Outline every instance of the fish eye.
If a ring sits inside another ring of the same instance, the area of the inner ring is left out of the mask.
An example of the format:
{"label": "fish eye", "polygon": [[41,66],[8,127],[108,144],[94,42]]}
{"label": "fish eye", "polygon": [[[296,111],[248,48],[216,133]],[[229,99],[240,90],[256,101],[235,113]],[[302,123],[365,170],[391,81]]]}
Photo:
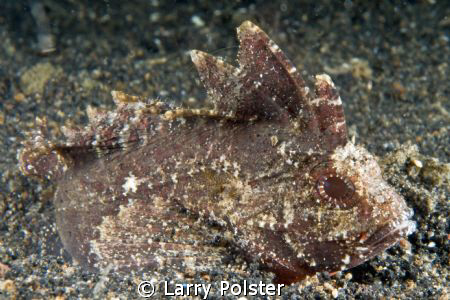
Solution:
{"label": "fish eye", "polygon": [[334,199],[335,200],[347,200],[351,198],[354,194],[355,188],[352,182],[348,178],[334,174],[330,174],[326,176],[321,176],[317,181],[317,189],[319,194],[324,198],[328,200]]}

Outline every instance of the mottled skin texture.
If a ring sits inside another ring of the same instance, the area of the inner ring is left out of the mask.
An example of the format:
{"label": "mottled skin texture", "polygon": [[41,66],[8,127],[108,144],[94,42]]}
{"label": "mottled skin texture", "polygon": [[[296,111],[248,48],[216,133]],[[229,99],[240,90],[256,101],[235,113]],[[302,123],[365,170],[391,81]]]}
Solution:
{"label": "mottled skin texture", "polygon": [[192,51],[192,59],[208,92],[213,109],[175,109],[163,103],[148,101],[118,92],[112,92],[118,107],[113,113],[88,110],[89,125],[82,129],[64,129],[68,140],[66,144],[51,143],[45,133],[45,121],[39,120],[39,129],[34,132],[19,155],[21,169],[25,174],[49,178],[58,184],[54,200],[58,229],[65,247],[77,261],[86,266],[99,268],[111,265],[119,269],[159,268],[167,266],[186,271],[197,271],[221,262],[227,249],[212,242],[217,232],[226,237],[251,260],[255,260],[276,274],[279,282],[291,283],[320,271],[333,272],[355,266],[380,253],[414,230],[415,226],[409,219],[412,213],[403,200],[383,179],[375,158],[364,149],[348,141],[341,100],[329,75],[316,75],[314,93],[310,91],[296,69],[264,32],[250,22],[244,22],[238,29],[240,48],[238,55],[239,68],[199,51]]}

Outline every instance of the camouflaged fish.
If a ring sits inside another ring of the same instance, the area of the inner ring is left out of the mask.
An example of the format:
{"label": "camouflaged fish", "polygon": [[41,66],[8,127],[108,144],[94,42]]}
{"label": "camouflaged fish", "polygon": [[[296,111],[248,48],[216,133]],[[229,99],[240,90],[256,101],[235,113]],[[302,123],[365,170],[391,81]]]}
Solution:
{"label": "camouflaged fish", "polygon": [[232,237],[230,246],[240,250],[249,260],[258,261],[267,269],[275,273],[279,282],[292,283],[318,272],[334,272],[356,266],[387,249],[415,230],[415,223],[410,220],[412,213],[401,196],[384,180],[375,158],[364,149],[351,143],[348,139],[341,99],[330,77],[324,74],[315,76],[314,93],[309,89],[297,70],[273,41],[258,26],[246,21],[237,30],[240,43],[237,68],[201,51],[192,50],[191,55],[214,109],[174,108],[167,104],[117,92],[111,93],[118,107],[110,113],[88,109],[89,124],[84,128],[64,130],[67,140],[65,144],[52,143],[46,135],[45,122],[40,121],[40,129],[34,132],[19,155],[20,167],[24,174],[48,178],[57,184],[54,200],[58,230],[65,247],[75,260],[88,267],[97,268],[111,265],[121,270],[169,267],[199,270],[221,260],[228,251],[211,243],[214,230]]}

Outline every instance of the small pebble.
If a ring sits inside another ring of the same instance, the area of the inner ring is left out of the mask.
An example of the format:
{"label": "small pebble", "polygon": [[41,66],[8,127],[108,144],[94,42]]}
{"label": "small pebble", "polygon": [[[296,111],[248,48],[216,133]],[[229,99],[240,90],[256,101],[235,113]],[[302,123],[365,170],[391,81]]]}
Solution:
{"label": "small pebble", "polygon": [[202,27],[206,24],[205,23],[199,16],[195,15],[191,17],[191,22],[197,27]]}

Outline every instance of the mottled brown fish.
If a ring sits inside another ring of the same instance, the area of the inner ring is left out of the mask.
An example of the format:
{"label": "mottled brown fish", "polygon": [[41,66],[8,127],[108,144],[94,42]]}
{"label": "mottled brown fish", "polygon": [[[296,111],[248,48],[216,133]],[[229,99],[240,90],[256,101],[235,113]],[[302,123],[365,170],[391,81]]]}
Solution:
{"label": "mottled brown fish", "polygon": [[85,266],[99,268],[111,265],[119,269],[135,269],[167,267],[201,270],[209,264],[220,262],[227,250],[210,243],[214,223],[225,236],[232,236],[232,243],[251,260],[255,260],[276,274],[278,281],[288,283],[302,280],[305,276],[323,271],[334,272],[356,266],[380,253],[415,230],[415,223],[410,220],[412,213],[401,196],[384,180],[375,158],[362,147],[353,145],[348,139],[341,99],[330,77],[324,74],[315,76],[314,92],[310,91],[294,66],[260,28],[247,21],[238,28],[240,47],[238,55],[239,68],[198,50],[190,52],[214,109],[197,109],[175,108],[161,102],[145,100],[118,92],[112,92],[118,109],[109,113],[88,109],[89,124],[83,129],[64,129],[68,143],[58,144],[50,141],[46,135],[45,122],[40,121],[40,129],[34,132],[19,155],[20,167],[24,174],[48,178],[58,184],[54,199],[58,229],[64,245],[76,261]]}

